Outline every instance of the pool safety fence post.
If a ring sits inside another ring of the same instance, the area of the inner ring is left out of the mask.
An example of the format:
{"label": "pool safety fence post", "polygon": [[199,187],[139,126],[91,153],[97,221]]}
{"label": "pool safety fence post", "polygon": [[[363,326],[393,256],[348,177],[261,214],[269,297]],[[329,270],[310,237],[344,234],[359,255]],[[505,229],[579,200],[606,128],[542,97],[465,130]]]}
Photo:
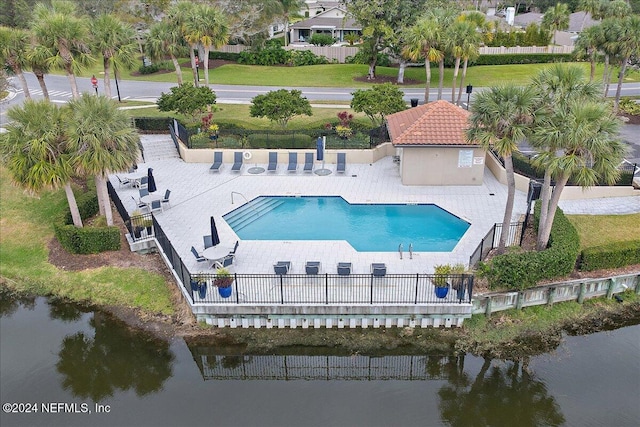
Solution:
{"label": "pool safety fence post", "polygon": [[416,280],[415,291],[414,300],[414,304],[417,304],[418,296],[419,278],[419,273],[416,273]]}
{"label": "pool safety fence post", "polygon": [[374,277],[373,273],[371,273],[370,286],[370,304],[373,304],[373,295]]}
{"label": "pool safety fence post", "polygon": [[329,304],[328,297],[329,293],[328,288],[328,273],[325,273],[325,304]]}
{"label": "pool safety fence post", "polygon": [[281,300],[281,304],[284,304],[284,300],[283,285],[283,275],[280,275],[280,288]]}

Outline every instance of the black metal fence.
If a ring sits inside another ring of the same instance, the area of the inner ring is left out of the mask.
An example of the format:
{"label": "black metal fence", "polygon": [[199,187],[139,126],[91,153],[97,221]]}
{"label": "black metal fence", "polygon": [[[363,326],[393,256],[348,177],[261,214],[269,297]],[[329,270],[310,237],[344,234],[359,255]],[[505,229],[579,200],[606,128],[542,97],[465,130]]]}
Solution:
{"label": "black metal fence", "polygon": [[180,280],[180,284],[183,288],[191,297],[193,302],[194,295],[192,289],[189,285],[191,282],[191,274],[166,235],[157,221],[155,217],[153,219],[153,225],[155,232],[155,237],[162,251],[171,265],[176,274]]}
{"label": "black metal fence", "polygon": [[[469,262],[469,267],[472,268],[476,266],[480,261],[484,260],[492,249],[498,246],[498,243],[502,234],[502,223],[496,223],[487,233],[470,257]],[[510,246],[521,245],[524,232],[525,223],[521,221],[515,223],[511,223],[509,229],[507,230],[508,234],[506,242],[506,246]]]}
{"label": "black metal fence", "polygon": [[349,304],[436,304],[471,303],[474,275],[388,274],[382,277],[377,277],[370,274],[354,274],[347,276],[332,274],[309,275],[303,274],[234,274],[231,295],[223,298],[216,285],[216,273],[199,273],[190,277],[190,284],[194,303],[237,304],[299,305],[304,304],[340,305]]}

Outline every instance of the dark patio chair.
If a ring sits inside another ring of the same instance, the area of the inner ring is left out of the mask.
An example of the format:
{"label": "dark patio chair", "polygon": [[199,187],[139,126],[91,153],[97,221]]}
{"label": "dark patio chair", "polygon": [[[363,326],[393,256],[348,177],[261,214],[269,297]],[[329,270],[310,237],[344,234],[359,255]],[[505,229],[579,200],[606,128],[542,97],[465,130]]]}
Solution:
{"label": "dark patio chair", "polygon": [[267,170],[270,171],[276,171],[277,169],[277,152],[269,152],[269,160]]}
{"label": "dark patio chair", "polygon": [[347,276],[351,274],[352,270],[352,263],[348,262],[339,262],[337,266],[337,273],[338,275]]}
{"label": "dark patio chair", "polygon": [[336,171],[339,173],[344,173],[346,169],[346,153],[337,153],[337,164]]}
{"label": "dark patio chair", "polygon": [[305,153],[305,163],[303,169],[304,172],[312,172],[313,168],[314,158],[314,154],[312,153]]}
{"label": "dark patio chair", "polygon": [[297,170],[297,153],[293,152],[294,153],[289,153],[289,161],[287,169],[290,172],[296,172]]}
{"label": "dark patio chair", "polygon": [[371,274],[375,277],[383,277],[386,275],[387,267],[386,269],[386,264],[382,263],[372,263],[371,266]]}
{"label": "dark patio chair", "polygon": [[320,274],[321,262],[315,261],[307,261],[305,265],[305,268],[306,274],[311,275],[315,275]]}
{"label": "dark patio chair", "polygon": [[211,235],[206,235],[204,236],[203,237],[204,249],[206,249],[213,246],[213,240]]}
{"label": "dark patio chair", "polygon": [[161,200],[162,204],[165,204],[170,207],[170,200],[169,200],[171,192],[168,188],[165,193],[164,198]]}
{"label": "dark patio chair", "polygon": [[214,160],[212,166],[210,167],[210,171],[217,172],[219,172],[221,167],[223,163],[223,153],[221,152],[214,152]]}
{"label": "dark patio chair", "polygon": [[231,169],[233,171],[240,171],[242,167],[243,161],[243,153],[241,152],[234,152],[234,162]]}
{"label": "dark patio chair", "polygon": [[195,247],[192,246],[191,248],[191,252],[194,256],[196,258],[197,262],[204,262],[208,260],[205,258],[200,254],[198,252],[195,248]]}
{"label": "dark patio chair", "polygon": [[231,253],[220,260],[214,262],[213,267],[217,269],[221,268],[225,268],[231,266],[233,263],[235,257]]}
{"label": "dark patio chair", "polygon": [[286,275],[289,271],[291,267],[291,262],[289,261],[278,261],[274,266],[273,265],[275,274],[280,275]]}

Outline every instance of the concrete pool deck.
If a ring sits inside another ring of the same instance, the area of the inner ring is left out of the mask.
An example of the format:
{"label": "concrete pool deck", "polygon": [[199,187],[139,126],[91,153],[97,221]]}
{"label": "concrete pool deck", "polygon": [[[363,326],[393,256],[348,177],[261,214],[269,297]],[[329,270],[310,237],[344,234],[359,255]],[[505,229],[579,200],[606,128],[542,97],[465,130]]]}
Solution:
{"label": "concrete pool deck", "polygon": [[[337,262],[352,262],[354,274],[369,273],[371,263],[386,263],[388,273],[433,273],[434,265],[446,263],[468,263],[469,257],[492,226],[502,220],[506,198],[506,187],[498,182],[489,171],[485,169],[484,182],[481,186],[405,186],[401,184],[398,167],[389,156],[371,164],[349,164],[348,160],[345,174],[336,174],[333,163],[325,166],[334,172],[326,177],[300,171],[295,173],[287,172],[286,165],[280,165],[275,173],[249,174],[248,169],[257,165],[246,162],[240,173],[230,171],[230,164],[225,164],[220,172],[209,172],[210,164],[198,163],[186,163],[177,158],[153,160],[138,165],[140,173],[152,167],[158,194],[163,194],[166,189],[171,190],[171,207],[155,214],[157,220],[190,272],[207,271],[207,263],[198,263],[190,252],[191,245],[202,251],[204,235],[210,234],[210,217],[214,215],[222,244],[232,246],[238,238],[221,216],[259,196],[294,196],[301,195],[324,196],[341,196],[350,203],[433,203],[472,224],[452,252],[415,252],[411,260],[405,246],[402,260],[397,252],[357,252],[345,241],[260,241],[242,240],[236,253],[236,259],[231,270],[238,273],[273,273],[273,264],[281,260],[292,261],[292,273],[304,273],[305,261],[321,261],[323,273],[335,273]],[[120,188],[114,174],[110,179],[128,212],[133,212],[135,206],[131,196],[138,198],[138,190],[134,188]],[[513,218],[517,220],[526,210],[526,194],[517,191]],[[142,140],[158,138],[160,136],[142,136]]]}
{"label": "concrete pool deck", "polygon": [[[311,195],[316,196],[341,196],[350,203],[433,203],[472,224],[452,252],[416,252],[410,260],[405,246],[402,260],[397,252],[357,252],[345,241],[241,241],[231,271],[239,273],[273,274],[273,264],[281,260],[292,261],[292,273],[304,273],[305,261],[321,261],[323,273],[335,273],[337,262],[353,262],[353,274],[370,273],[370,263],[386,262],[388,273],[433,273],[434,265],[446,263],[468,263],[470,255],[493,225],[502,222],[507,189],[495,179],[489,170],[485,169],[483,185],[477,186],[405,186],[401,184],[398,166],[388,156],[372,164],[350,164],[347,156],[346,174],[336,174],[334,163],[325,166],[333,172],[325,177],[299,170],[295,173],[287,172],[285,164],[280,164],[276,173],[249,174],[248,170],[257,164],[246,162],[240,173],[230,171],[231,165],[225,163],[220,172],[210,172],[208,163],[186,163],[177,157],[173,147],[173,157],[153,159],[138,165],[141,174],[152,166],[158,194],[163,194],[166,189],[171,189],[171,208],[156,213],[156,218],[177,252],[191,272],[208,271],[206,263],[198,263],[190,252],[191,245],[201,250],[203,246],[202,236],[210,233],[210,216],[214,216],[222,244],[232,246],[239,238],[221,217],[255,197],[268,195],[279,196]],[[640,212],[640,194],[639,196],[561,201],[559,206],[569,214],[618,214]],[[110,179],[128,212],[133,212],[135,206],[131,196],[138,198],[138,190],[130,187],[120,188],[116,176],[112,175]],[[517,220],[526,211],[526,194],[516,190],[513,219]],[[142,144],[153,144],[170,139],[167,135],[141,135]],[[231,199],[231,192],[239,193],[234,195],[234,204]]]}

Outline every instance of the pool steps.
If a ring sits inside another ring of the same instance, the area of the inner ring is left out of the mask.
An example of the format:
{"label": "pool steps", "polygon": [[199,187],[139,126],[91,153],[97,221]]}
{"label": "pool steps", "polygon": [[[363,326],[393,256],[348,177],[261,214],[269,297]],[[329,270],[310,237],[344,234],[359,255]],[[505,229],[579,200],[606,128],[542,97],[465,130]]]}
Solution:
{"label": "pool steps", "polygon": [[236,233],[262,216],[283,204],[285,202],[277,198],[258,198],[244,205],[233,212],[222,217]]}

